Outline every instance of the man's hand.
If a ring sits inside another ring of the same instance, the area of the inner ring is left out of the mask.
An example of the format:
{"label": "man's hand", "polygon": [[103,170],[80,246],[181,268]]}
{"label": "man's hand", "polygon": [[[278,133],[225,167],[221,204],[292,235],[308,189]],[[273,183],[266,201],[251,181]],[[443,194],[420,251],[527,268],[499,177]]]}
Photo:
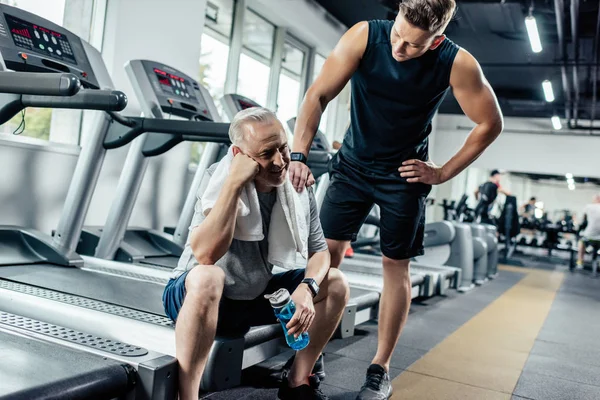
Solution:
{"label": "man's hand", "polygon": [[297,161],[291,161],[289,169],[289,173],[290,179],[294,187],[299,194],[304,190],[304,187],[308,187],[312,186],[315,182],[314,177],[308,166],[301,162]]}
{"label": "man's hand", "polygon": [[255,160],[248,156],[242,153],[238,153],[234,157],[230,167],[230,173],[229,177],[240,187],[251,181],[256,175],[259,171],[259,164]]}
{"label": "man's hand", "polygon": [[414,159],[403,161],[401,168],[398,168],[401,177],[407,178],[407,182],[412,183],[423,183],[431,185],[436,185],[446,182],[442,175],[442,167],[437,166],[431,162],[425,162]]}
{"label": "man's hand", "polygon": [[314,320],[315,312],[312,295],[311,291],[306,284],[300,284],[291,296],[296,306],[296,312],[286,326],[289,334],[293,334],[295,338],[298,338],[302,333],[307,332],[313,321]]}

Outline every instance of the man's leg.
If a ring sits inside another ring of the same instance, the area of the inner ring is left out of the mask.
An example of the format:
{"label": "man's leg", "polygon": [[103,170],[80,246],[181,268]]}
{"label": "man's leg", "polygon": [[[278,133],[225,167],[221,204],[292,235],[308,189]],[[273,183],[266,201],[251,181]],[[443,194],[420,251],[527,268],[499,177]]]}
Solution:
{"label": "man's leg", "polygon": [[350,241],[334,240],[330,239],[326,239],[331,259],[331,268],[339,268],[344,258],[346,250],[350,247]]}
{"label": "man's leg", "polygon": [[391,358],[402,330],[406,322],[411,302],[411,284],[409,266],[410,259],[400,260],[396,260],[383,256],[383,267],[384,285],[379,304],[378,331],[378,343],[377,352],[371,364],[377,364],[383,366],[388,372]]}
{"label": "man's leg", "polygon": [[320,285],[319,295],[314,299],[315,313],[315,318],[309,330],[310,344],[305,348],[297,353],[288,378],[289,386],[294,387],[304,384],[308,384],[308,378],[318,357],[333,334],[339,323],[348,300],[349,292],[347,281],[341,272],[336,269],[330,269],[327,275]]}
{"label": "man's leg", "polygon": [[200,383],[209,352],[214,340],[218,319],[219,305],[224,285],[225,274],[218,266],[197,266],[190,271],[185,280],[186,293],[184,302],[177,318],[176,327],[176,355],[179,365],[179,395],[181,400],[197,400]]}

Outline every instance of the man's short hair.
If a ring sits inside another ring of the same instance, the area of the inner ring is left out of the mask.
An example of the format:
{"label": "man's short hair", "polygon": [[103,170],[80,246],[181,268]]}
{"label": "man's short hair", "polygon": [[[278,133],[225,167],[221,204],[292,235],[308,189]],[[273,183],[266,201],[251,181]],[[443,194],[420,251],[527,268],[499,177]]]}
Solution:
{"label": "man's short hair", "polygon": [[252,107],[241,111],[236,114],[230,124],[229,131],[229,137],[232,144],[238,146],[244,142],[245,138],[245,124],[253,122],[266,123],[270,123],[278,120],[277,116],[269,109],[262,107]]}
{"label": "man's short hair", "polygon": [[530,201],[536,201],[536,197],[532,197],[531,196]]}
{"label": "man's short hair", "polygon": [[456,4],[455,0],[403,0],[399,7],[399,14],[403,16],[409,23],[421,29],[432,33],[441,34],[452,18],[456,9]]}
{"label": "man's short hair", "polygon": [[491,171],[490,176],[491,177],[495,177],[493,176],[498,175],[500,174],[499,170],[495,169]]}

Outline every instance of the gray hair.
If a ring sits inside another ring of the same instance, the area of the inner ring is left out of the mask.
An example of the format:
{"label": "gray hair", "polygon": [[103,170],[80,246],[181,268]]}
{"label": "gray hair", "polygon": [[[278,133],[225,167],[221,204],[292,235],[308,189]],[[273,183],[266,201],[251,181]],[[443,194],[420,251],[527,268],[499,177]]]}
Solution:
{"label": "gray hair", "polygon": [[262,107],[252,107],[241,111],[236,114],[230,124],[229,131],[229,137],[232,144],[238,146],[245,140],[245,125],[252,122],[267,123],[278,121],[277,116],[269,109]]}

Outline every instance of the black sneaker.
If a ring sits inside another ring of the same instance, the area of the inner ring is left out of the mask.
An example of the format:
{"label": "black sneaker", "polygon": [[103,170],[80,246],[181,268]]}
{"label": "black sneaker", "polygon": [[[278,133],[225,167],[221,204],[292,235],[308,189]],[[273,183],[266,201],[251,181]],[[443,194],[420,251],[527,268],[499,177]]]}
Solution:
{"label": "black sneaker", "polygon": [[371,364],[367,371],[365,384],[362,387],[358,395],[356,400],[382,400],[389,399],[392,394],[392,388],[389,376],[388,374],[382,366],[375,364]]}
{"label": "black sneaker", "polygon": [[303,385],[293,388],[288,387],[287,373],[284,373],[282,381],[279,388],[277,398],[280,400],[330,400],[319,388],[320,380],[315,376],[309,377],[310,385]]}
{"label": "black sneaker", "polygon": [[[314,375],[321,381],[325,380],[326,374],[325,375],[323,355],[322,353],[318,358],[313,368],[312,373]],[[284,364],[282,373],[284,374],[289,373],[289,369],[290,370],[295,358],[295,354]]]}

